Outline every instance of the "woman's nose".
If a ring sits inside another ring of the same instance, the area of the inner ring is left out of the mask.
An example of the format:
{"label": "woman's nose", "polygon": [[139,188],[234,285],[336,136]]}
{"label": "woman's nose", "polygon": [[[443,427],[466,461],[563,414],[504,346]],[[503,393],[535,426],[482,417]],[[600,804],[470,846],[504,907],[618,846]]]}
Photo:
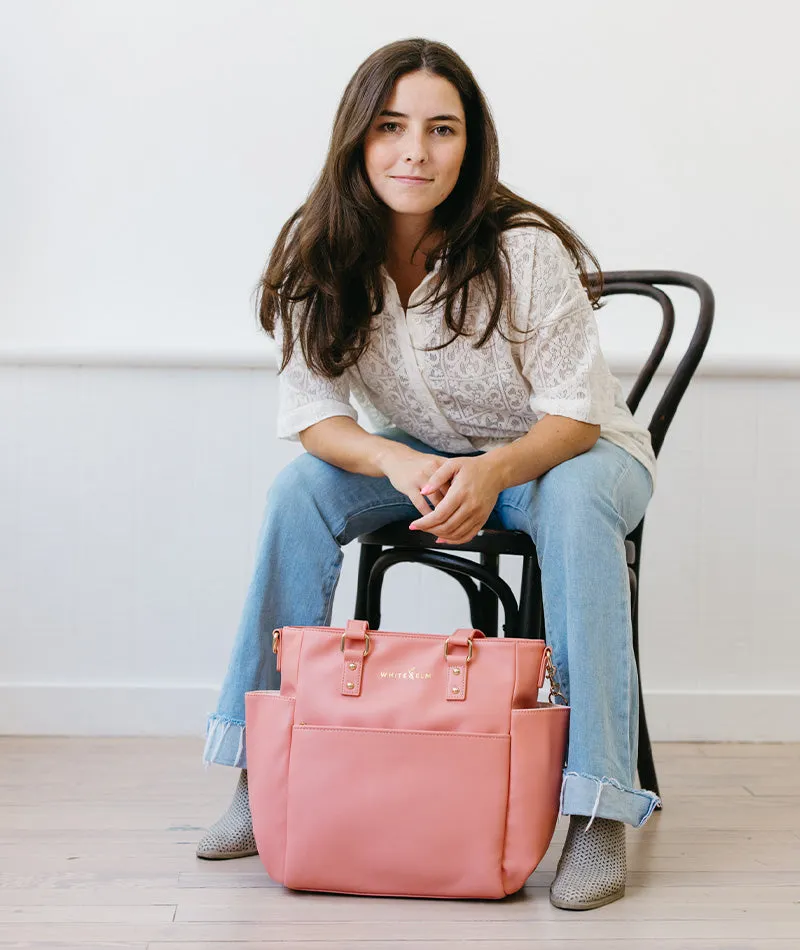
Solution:
{"label": "woman's nose", "polygon": [[421,138],[414,138],[406,141],[406,156],[407,160],[413,163],[423,162],[427,157],[427,154],[424,143]]}

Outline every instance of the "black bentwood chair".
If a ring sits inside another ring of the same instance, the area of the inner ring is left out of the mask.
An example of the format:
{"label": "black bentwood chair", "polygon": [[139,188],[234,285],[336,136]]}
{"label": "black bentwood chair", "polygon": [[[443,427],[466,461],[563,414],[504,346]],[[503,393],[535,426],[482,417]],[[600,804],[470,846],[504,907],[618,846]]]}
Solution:
{"label": "black bentwood chair", "polygon": [[[535,546],[528,535],[520,531],[486,530],[464,545],[437,545],[432,534],[409,531],[406,522],[397,522],[357,538],[361,545],[355,613],[354,618],[367,621],[372,630],[380,627],[380,602],[383,579],[388,567],[401,562],[424,563],[453,577],[463,588],[469,600],[471,626],[490,636],[498,636],[498,601],[503,604],[505,636],[539,638],[545,637],[541,590],[541,578]],[[662,324],[658,339],[629,393],[626,404],[635,413],[664,356],[674,329],[674,307],[671,298],[657,285],[685,287],[694,290],[699,298],[699,312],[693,336],[653,413],[649,425],[654,453],[658,456],[673,417],[705,350],[713,322],[714,298],[710,286],[702,279],[689,273],[666,271],[621,271],[604,273],[603,297],[624,294],[649,297],[661,306]],[[638,587],[644,520],[625,540],[630,582],[634,652],[639,670]],[[637,767],[641,786],[658,794],[658,785],[645,713],[639,674],[640,725]],[[499,555],[516,555],[523,558],[519,603],[508,584],[499,576]],[[480,563],[454,554],[444,553],[447,549],[480,553]]]}

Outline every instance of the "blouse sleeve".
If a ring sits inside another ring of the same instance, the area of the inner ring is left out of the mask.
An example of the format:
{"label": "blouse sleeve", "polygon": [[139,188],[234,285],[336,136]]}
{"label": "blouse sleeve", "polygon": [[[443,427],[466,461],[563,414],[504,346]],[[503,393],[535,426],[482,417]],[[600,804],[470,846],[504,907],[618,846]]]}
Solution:
{"label": "blouse sleeve", "polygon": [[522,372],[531,387],[530,406],[538,419],[547,414],[563,416],[587,423],[602,424],[609,421],[614,405],[614,381],[600,349],[599,336],[594,313],[576,267],[563,243],[553,232],[537,229],[527,308],[527,336],[521,347]]}
{"label": "blouse sleeve", "polygon": [[[277,434],[279,438],[299,442],[299,433],[306,428],[329,417],[344,416],[357,420],[359,414],[350,403],[350,387],[344,375],[334,379],[326,379],[311,371],[304,360],[302,349],[298,340],[295,344],[288,366],[279,374],[279,403],[277,423]],[[283,343],[283,330],[279,318],[275,325],[274,335],[279,363],[281,359]]]}

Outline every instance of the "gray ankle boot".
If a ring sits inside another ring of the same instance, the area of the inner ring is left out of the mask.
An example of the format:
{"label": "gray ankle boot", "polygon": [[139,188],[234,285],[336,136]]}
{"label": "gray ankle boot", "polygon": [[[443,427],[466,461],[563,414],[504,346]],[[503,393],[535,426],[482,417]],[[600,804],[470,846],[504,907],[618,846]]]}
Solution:
{"label": "gray ankle boot", "polygon": [[227,811],[208,831],[199,843],[196,852],[198,858],[217,860],[245,857],[257,854],[257,850],[253,832],[248,792],[247,771],[242,769],[233,799]]}
{"label": "gray ankle boot", "polygon": [[596,817],[588,828],[589,817],[574,815],[570,817],[570,823],[564,846],[555,877],[550,889],[550,901],[557,908],[572,910],[586,910],[596,908],[620,898],[625,894],[626,871],[625,828],[622,822]]}

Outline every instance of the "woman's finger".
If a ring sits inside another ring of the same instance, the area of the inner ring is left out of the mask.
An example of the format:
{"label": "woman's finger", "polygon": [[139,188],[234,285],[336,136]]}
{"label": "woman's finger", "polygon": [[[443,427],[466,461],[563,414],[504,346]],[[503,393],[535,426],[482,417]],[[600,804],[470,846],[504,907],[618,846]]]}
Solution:
{"label": "woman's finger", "polygon": [[454,533],[454,537],[448,538],[438,538],[436,543],[453,544],[459,545],[467,543],[475,537],[480,529],[474,523],[470,526],[461,532]]}
{"label": "woman's finger", "polygon": [[445,462],[431,475],[426,484],[422,486],[422,492],[427,495],[440,488],[452,479],[454,472],[454,467],[451,459]]}
{"label": "woman's finger", "polygon": [[463,536],[465,528],[474,521],[474,514],[470,512],[464,513],[459,508],[451,517],[441,524],[430,530],[439,537],[445,537],[450,538]]}
{"label": "woman's finger", "polygon": [[425,497],[420,492],[415,492],[408,495],[409,499],[414,505],[420,513],[422,515],[429,515],[433,513],[430,505]]}
{"label": "woman's finger", "polygon": [[415,520],[411,526],[414,530],[431,531],[438,534],[439,526],[445,523],[460,507],[460,503],[459,499],[448,492],[438,507],[433,511],[428,511],[425,517]]}
{"label": "woman's finger", "polygon": [[424,497],[427,497],[434,507],[440,503],[445,497],[442,491],[437,490],[432,492],[426,492]]}

